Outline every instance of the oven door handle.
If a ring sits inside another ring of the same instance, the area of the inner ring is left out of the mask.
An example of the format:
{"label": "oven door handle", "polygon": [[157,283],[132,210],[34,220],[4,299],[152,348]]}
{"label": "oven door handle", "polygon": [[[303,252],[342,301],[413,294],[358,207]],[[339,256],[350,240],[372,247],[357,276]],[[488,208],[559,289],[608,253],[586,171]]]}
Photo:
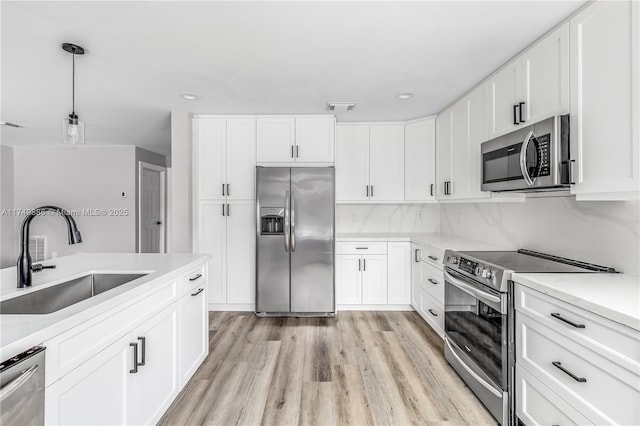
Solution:
{"label": "oven door handle", "polygon": [[527,151],[528,145],[533,137],[535,132],[530,131],[527,135],[522,145],[520,153],[520,166],[523,177],[528,186],[533,186],[535,178],[532,179],[528,172],[526,162],[527,164]]}
{"label": "oven door handle", "polygon": [[497,310],[502,314],[506,313],[506,305],[500,297],[491,294],[483,291],[471,285],[466,283],[460,279],[455,277],[445,269],[444,274],[445,280],[450,282],[453,285],[461,290],[483,302],[493,308]]}
{"label": "oven door handle", "polygon": [[451,354],[455,357],[459,364],[463,368],[479,383],[487,390],[495,396],[499,398],[503,397],[502,393],[489,383],[481,377],[466,364],[458,355],[456,349],[452,345],[447,337],[445,337],[445,343],[449,348]]}

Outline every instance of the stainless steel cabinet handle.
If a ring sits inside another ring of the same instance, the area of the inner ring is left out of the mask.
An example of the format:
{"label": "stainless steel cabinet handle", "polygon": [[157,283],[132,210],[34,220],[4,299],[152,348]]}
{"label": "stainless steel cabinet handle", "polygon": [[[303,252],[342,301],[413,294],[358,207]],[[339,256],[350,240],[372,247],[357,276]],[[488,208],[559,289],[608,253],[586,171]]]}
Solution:
{"label": "stainless steel cabinet handle", "polygon": [[366,259],[363,259],[363,271],[366,271]]}
{"label": "stainless steel cabinet handle", "polygon": [[225,185],[223,182],[222,187],[222,196],[225,196]]}
{"label": "stainless steel cabinet handle", "polygon": [[299,147],[300,146],[296,145],[296,158],[299,158]]}
{"label": "stainless steel cabinet handle", "polygon": [[136,365],[140,366],[144,366],[145,365],[146,349],[146,338],[144,337],[140,337],[136,338],[141,342],[141,362]]}
{"label": "stainless steel cabinet handle", "polygon": [[361,259],[358,259],[358,271],[361,271]]}
{"label": "stainless steel cabinet handle", "polygon": [[576,184],[575,177],[575,170],[576,160],[570,160],[569,163],[569,174],[570,184]]}
{"label": "stainless steel cabinet handle", "polygon": [[434,184],[432,184],[434,183],[430,184],[430,196],[434,196]]}
{"label": "stainless steel cabinet handle", "polygon": [[366,189],[366,196],[369,197],[369,187],[367,184]]}
{"label": "stainless steel cabinet handle", "polygon": [[23,371],[22,371],[20,375],[14,379],[9,382],[0,389],[0,402],[4,401],[7,398],[11,395],[18,389],[26,383],[35,374],[39,367],[39,365],[33,365]]}
{"label": "stainless steel cabinet handle", "polygon": [[134,374],[138,372],[138,344],[136,343],[131,343],[128,345],[134,348],[133,355],[133,361],[134,359],[133,365],[133,369],[129,370],[129,374]]}
{"label": "stainless steel cabinet handle", "polygon": [[561,317],[560,313],[551,313],[550,315],[555,318],[568,324],[576,328],[585,328],[585,325],[583,324],[579,324],[565,318]]}
{"label": "stainless steel cabinet handle", "polygon": [[227,196],[230,196],[230,184],[226,184],[227,194]]}
{"label": "stainless steel cabinet handle", "polygon": [[290,236],[291,242],[291,253],[295,252],[296,246],[295,222],[296,211],[295,206],[295,192],[291,190],[291,231]]}
{"label": "stainless steel cabinet handle", "polygon": [[438,316],[439,315],[432,310],[433,309],[428,309],[428,312],[434,316]]}
{"label": "stainless steel cabinet handle", "polygon": [[368,249],[368,247],[356,247],[356,250],[364,250]]}
{"label": "stainless steel cabinet handle", "polygon": [[222,204],[222,216],[225,216],[225,204]]}
{"label": "stainless steel cabinet handle", "polygon": [[375,186],[371,185],[371,197],[375,196],[374,195],[374,187]]}
{"label": "stainless steel cabinet handle", "polygon": [[194,293],[190,295],[192,296],[196,296],[204,291],[204,288],[199,288],[201,289],[197,289],[199,290]]}
{"label": "stainless steel cabinet handle", "polygon": [[195,281],[201,277],[202,277],[202,274],[197,274],[197,275],[191,278],[189,278],[189,281]]}
{"label": "stainless steel cabinet handle", "polygon": [[518,118],[518,112],[517,110],[519,106],[517,105],[513,105],[513,124],[515,125],[519,125]]}
{"label": "stainless steel cabinet handle", "polygon": [[291,157],[294,158],[295,158],[294,155],[294,145],[292,145],[291,148]]}
{"label": "stainless steel cabinet handle", "polygon": [[428,258],[432,260],[437,261],[438,259],[436,256],[428,255]]}
{"label": "stainless steel cabinet handle", "polygon": [[525,121],[523,118],[523,108],[525,104],[525,102],[520,102],[519,105],[519,123],[525,123]]}
{"label": "stainless steel cabinet handle", "polygon": [[227,216],[230,216],[230,206],[231,205],[227,204]]}
{"label": "stainless steel cabinet handle", "polygon": [[419,254],[420,250],[419,249],[415,249],[415,258],[414,256],[415,262],[419,262]]}
{"label": "stainless steel cabinet handle", "polygon": [[290,237],[289,218],[289,198],[290,194],[289,191],[286,191],[285,196],[284,219],[284,242],[285,252],[289,252]]}
{"label": "stainless steel cabinet handle", "polygon": [[429,278],[428,281],[433,284],[435,285],[439,284],[438,281],[437,281],[433,279]]}
{"label": "stainless steel cabinet handle", "polygon": [[561,362],[555,361],[551,363],[557,368],[575,380],[582,383],[588,382],[586,378],[579,377],[574,374],[568,370],[566,368],[562,367]]}

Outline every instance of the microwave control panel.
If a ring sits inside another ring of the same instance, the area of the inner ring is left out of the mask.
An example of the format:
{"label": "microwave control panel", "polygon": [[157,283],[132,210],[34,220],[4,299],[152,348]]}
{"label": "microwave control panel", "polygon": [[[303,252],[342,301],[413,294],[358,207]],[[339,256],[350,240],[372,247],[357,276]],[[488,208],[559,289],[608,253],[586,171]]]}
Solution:
{"label": "microwave control panel", "polygon": [[538,154],[539,168],[538,176],[550,176],[550,161],[549,157],[550,143],[550,134],[546,134],[538,137],[536,137],[536,145],[538,150]]}

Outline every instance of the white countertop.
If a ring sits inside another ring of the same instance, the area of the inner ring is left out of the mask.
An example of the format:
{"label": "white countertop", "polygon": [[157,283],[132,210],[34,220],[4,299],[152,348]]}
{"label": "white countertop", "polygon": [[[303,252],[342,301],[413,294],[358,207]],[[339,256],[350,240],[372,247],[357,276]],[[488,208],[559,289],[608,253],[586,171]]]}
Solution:
{"label": "white countertop", "polygon": [[513,281],[609,319],[640,331],[640,277],[621,274],[591,273],[515,273],[513,277]]}
{"label": "white countertop", "polygon": [[147,275],[73,305],[50,314],[30,315],[0,315],[0,362],[33,346],[41,343],[89,319],[149,290],[156,285],[186,273],[208,259],[209,255],[193,254],[79,254],[42,262],[45,265],[55,264],[57,269],[49,269],[33,274],[33,286],[25,289],[18,289],[16,284],[17,276],[15,267],[0,270],[0,300],[5,300],[55,285],[61,282],[93,273],[147,273]]}
{"label": "white countertop", "polygon": [[512,250],[515,248],[496,245],[474,240],[466,239],[446,234],[438,233],[338,233],[336,236],[336,242],[345,241],[386,241],[390,242],[407,241],[413,242],[420,245],[433,247],[443,251],[447,249],[472,251],[477,250],[493,251],[496,250]]}

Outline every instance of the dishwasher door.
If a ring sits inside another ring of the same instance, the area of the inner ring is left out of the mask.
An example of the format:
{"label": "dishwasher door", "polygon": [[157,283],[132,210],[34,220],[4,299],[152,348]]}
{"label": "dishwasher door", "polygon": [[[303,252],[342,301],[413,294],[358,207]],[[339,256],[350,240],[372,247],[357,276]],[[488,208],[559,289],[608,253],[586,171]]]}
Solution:
{"label": "dishwasher door", "polygon": [[0,425],[44,425],[45,362],[45,347],[36,346],[5,361],[0,364]]}

